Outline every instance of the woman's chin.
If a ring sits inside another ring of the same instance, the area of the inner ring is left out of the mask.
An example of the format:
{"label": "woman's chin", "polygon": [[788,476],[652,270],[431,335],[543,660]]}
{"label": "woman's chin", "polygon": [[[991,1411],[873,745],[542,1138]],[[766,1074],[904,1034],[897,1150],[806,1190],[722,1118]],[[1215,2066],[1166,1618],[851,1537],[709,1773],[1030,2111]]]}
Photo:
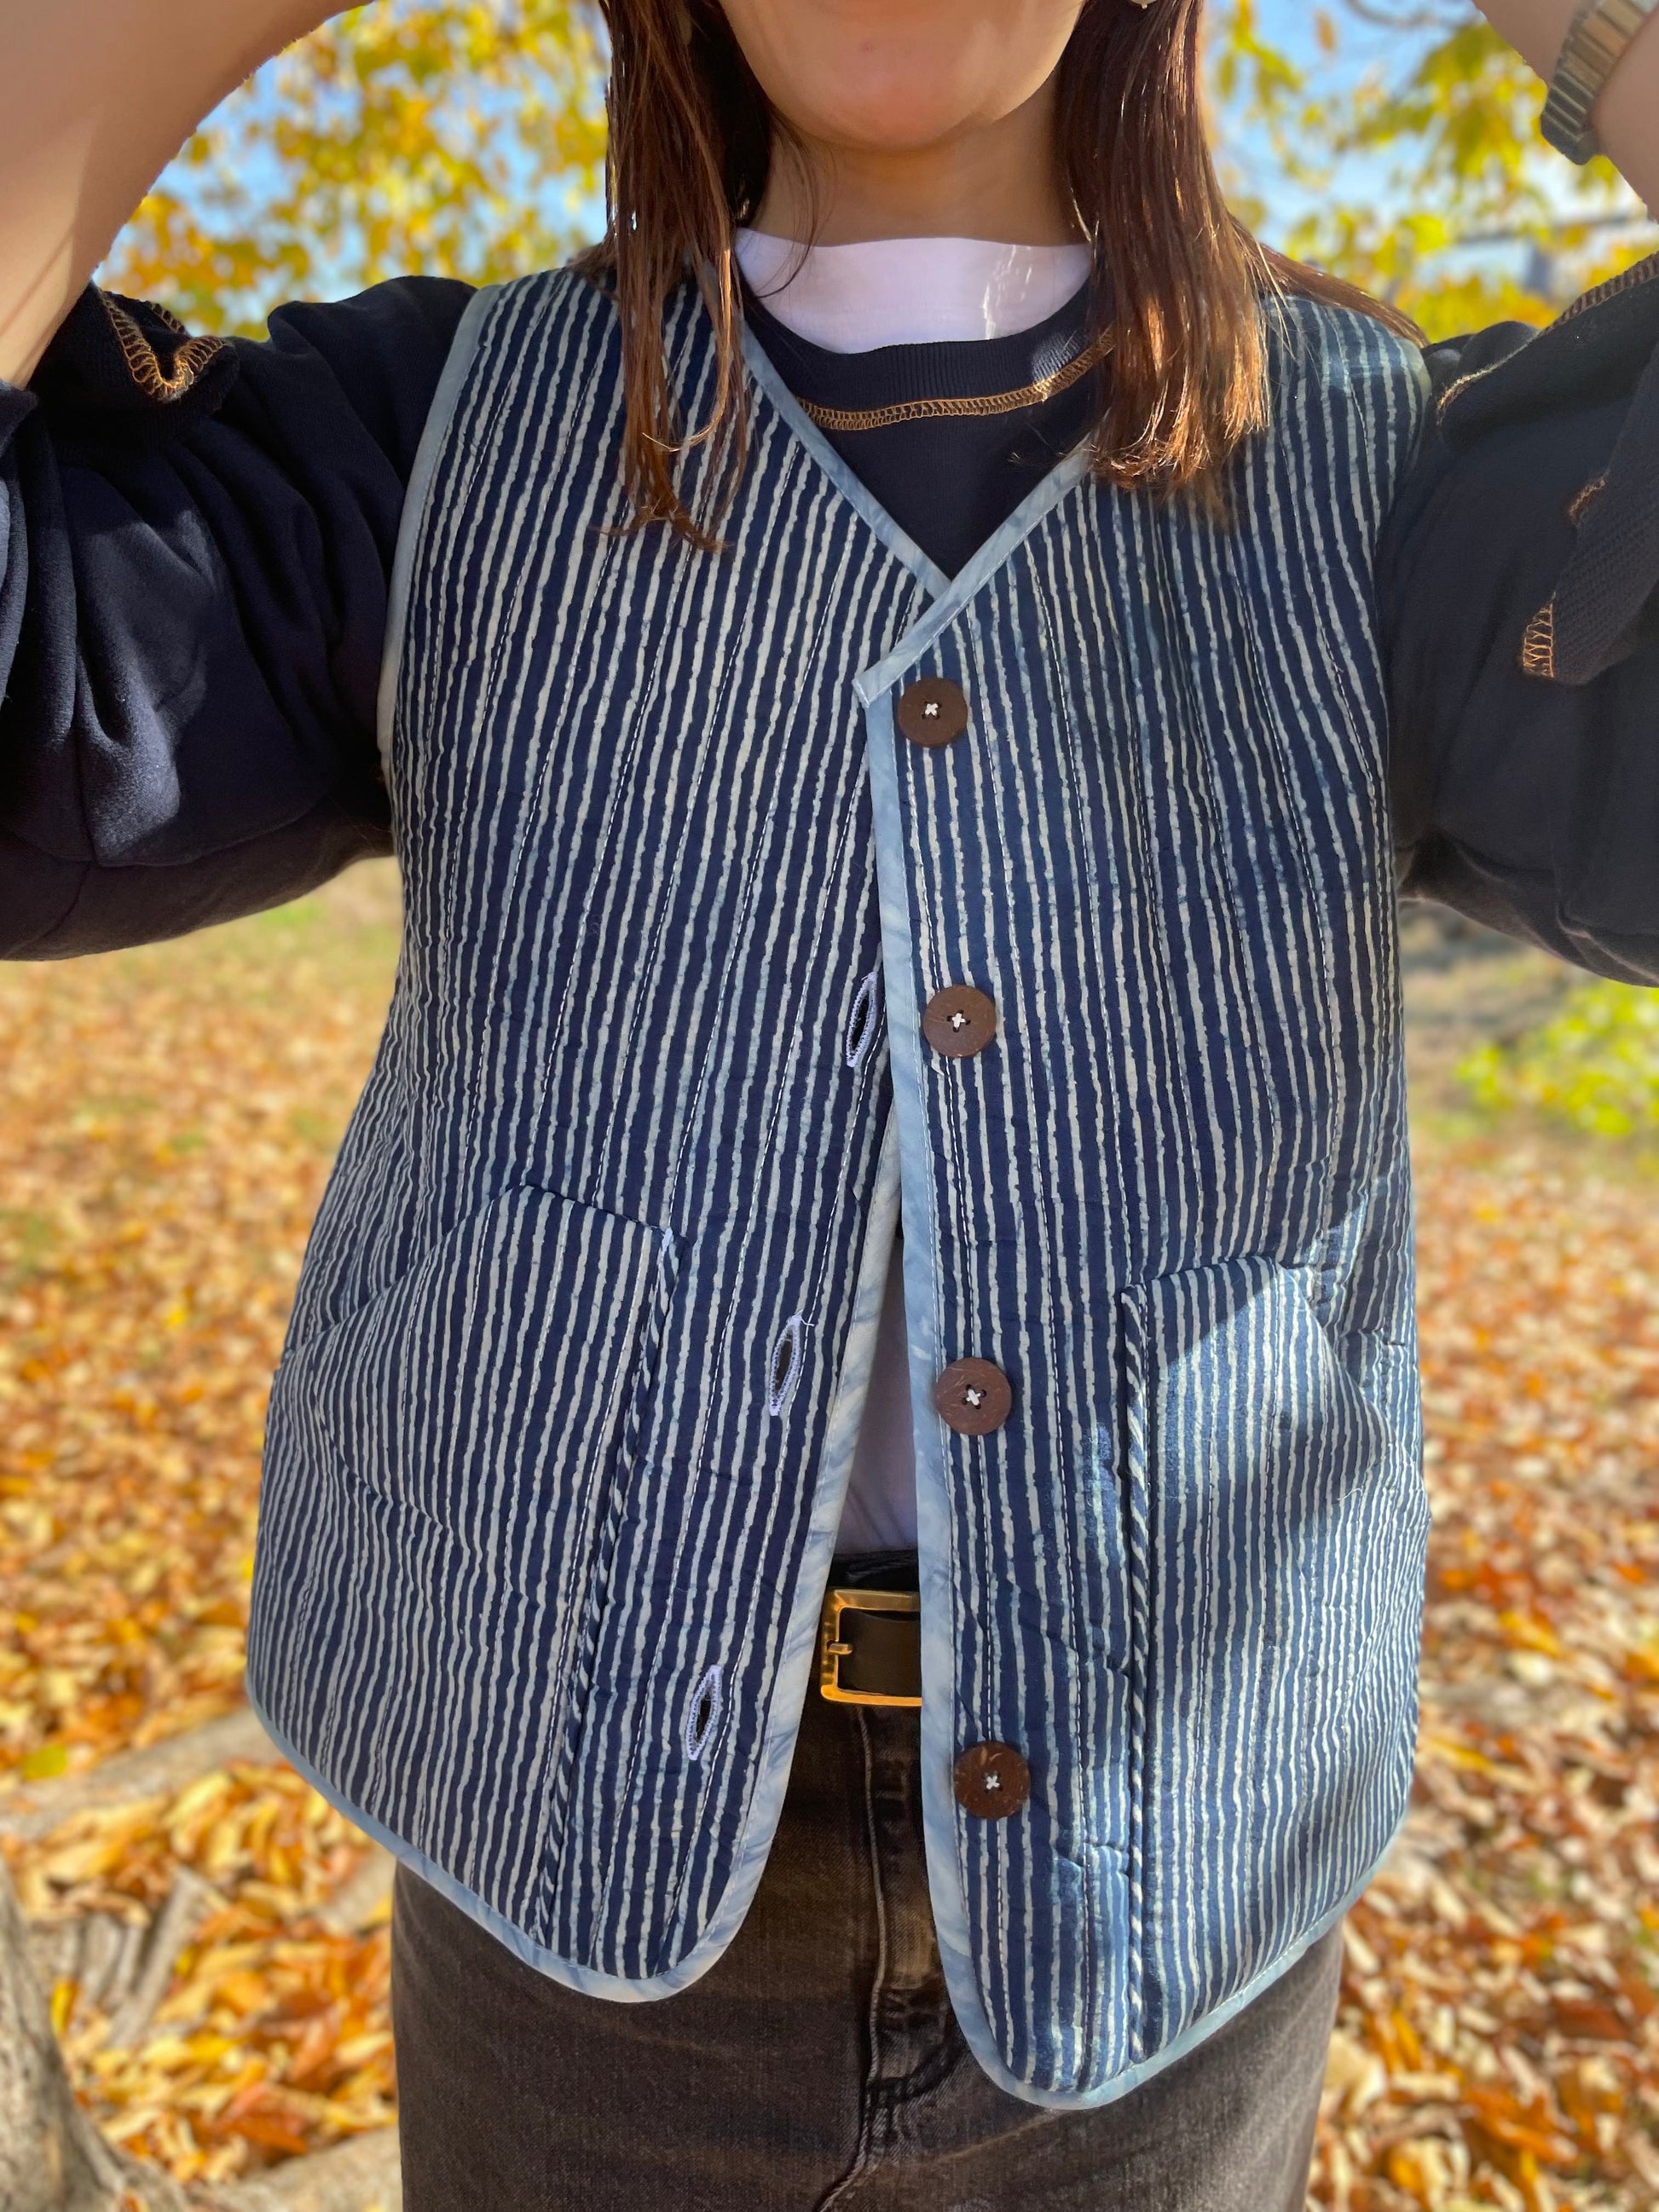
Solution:
{"label": "woman's chin", "polygon": [[[858,23],[796,0],[728,0],[727,15],[760,83],[776,112],[802,137],[815,145],[861,157],[916,155],[1000,121],[1036,95],[1059,61],[1077,15],[1076,0],[944,0],[862,11]],[[1039,20],[1035,34],[1026,19],[1034,13]]]}

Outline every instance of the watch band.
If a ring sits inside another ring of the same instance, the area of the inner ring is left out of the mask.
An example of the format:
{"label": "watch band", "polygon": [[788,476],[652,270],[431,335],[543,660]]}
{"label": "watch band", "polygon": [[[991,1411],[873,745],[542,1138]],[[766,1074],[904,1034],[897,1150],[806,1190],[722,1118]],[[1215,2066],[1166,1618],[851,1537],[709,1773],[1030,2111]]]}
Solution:
{"label": "watch band", "polygon": [[1592,110],[1613,70],[1657,5],[1659,0],[1588,0],[1571,23],[1555,66],[1539,128],[1546,141],[1575,163],[1582,165],[1601,150],[1589,121]]}

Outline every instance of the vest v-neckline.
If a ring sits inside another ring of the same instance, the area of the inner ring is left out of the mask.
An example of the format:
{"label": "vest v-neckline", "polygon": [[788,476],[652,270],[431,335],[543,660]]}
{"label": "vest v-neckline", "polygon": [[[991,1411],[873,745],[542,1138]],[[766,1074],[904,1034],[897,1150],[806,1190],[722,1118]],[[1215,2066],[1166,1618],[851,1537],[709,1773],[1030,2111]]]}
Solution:
{"label": "vest v-neckline", "polygon": [[1087,441],[1072,448],[1032,488],[1000,526],[981,544],[957,575],[950,577],[921,550],[835,450],[790,391],[751,329],[744,328],[743,349],[750,378],[774,407],[795,440],[810,453],[843,500],[930,594],[931,604],[880,665],[860,675],[856,686],[866,701],[890,680],[890,672],[914,659],[1004,564],[1016,548],[1090,471]]}

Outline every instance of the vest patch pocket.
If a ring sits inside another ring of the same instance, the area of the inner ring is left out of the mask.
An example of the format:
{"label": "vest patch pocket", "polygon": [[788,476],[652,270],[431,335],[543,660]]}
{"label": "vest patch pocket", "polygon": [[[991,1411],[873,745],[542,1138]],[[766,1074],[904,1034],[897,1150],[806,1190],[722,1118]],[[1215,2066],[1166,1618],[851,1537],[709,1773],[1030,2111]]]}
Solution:
{"label": "vest patch pocket", "polygon": [[1145,2049],[1153,2052],[1273,1964],[1344,1900],[1388,1844],[1410,1784],[1413,1697],[1425,1534],[1420,1477],[1402,1445],[1396,1394],[1412,1388],[1413,1347],[1327,1330],[1300,1271],[1252,1256],[1153,1280],[1121,1294],[1127,1394],[1123,1480],[1134,1700],[1144,1715],[1131,1776],[1133,1887],[1138,1900]]}
{"label": "vest patch pocket", "polygon": [[643,1311],[656,1273],[658,1237],[647,1228],[546,1192],[521,1189],[500,1197],[443,1240],[406,1277],[297,1355],[283,1381],[309,1399],[351,1475],[443,1526],[452,1535],[527,1588],[542,1587],[550,1535],[559,1534],[556,1555],[580,1554],[578,1531],[621,1414]]}
{"label": "vest patch pocket", "polygon": [[257,1620],[251,1670],[265,1707],[352,1803],[430,1857],[519,1925],[550,1814],[548,1752],[567,1723],[575,1646],[599,1537],[611,1510],[629,1410],[648,1369],[673,1253],[668,1239],[644,1226],[543,1190],[507,1192],[458,1228],[388,1291],[285,1361],[272,1395],[259,1583],[301,1594],[292,1618]]}

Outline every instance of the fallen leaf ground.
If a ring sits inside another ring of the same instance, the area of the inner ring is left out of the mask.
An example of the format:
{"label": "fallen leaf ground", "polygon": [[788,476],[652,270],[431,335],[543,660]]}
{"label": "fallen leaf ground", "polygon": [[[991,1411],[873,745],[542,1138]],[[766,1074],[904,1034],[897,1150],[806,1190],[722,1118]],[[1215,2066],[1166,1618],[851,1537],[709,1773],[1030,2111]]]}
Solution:
{"label": "fallen leaf ground", "polygon": [[[364,868],[301,905],[176,945],[55,966],[0,969],[0,1781],[43,1778],[180,1731],[239,1704],[264,1407],[304,1242],[345,1116],[368,1068],[396,959],[396,891],[386,870]],[[386,2122],[393,2113],[385,1925],[358,1937],[330,1935],[314,1912],[362,1860],[362,1839],[288,1769],[238,1768],[153,1802],[73,1820],[40,1846],[8,1850],[27,1915],[37,1923],[88,1913],[144,1925],[185,1865],[212,1884],[213,1905],[136,2049],[111,2047],[107,2016],[68,1981],[53,1990],[54,2014],[79,2087],[107,2133],[188,2179],[218,2179]]]}
{"label": "fallen leaf ground", "polygon": [[[1655,1154],[1467,1111],[1449,1068],[1472,1042],[1547,1010],[1561,987],[1551,963],[1454,945],[1414,923],[1412,998],[1429,1473],[1436,1504],[1418,1799],[1402,1842],[1354,1915],[1311,2201],[1333,2211],[1655,2212],[1659,2193],[1659,1181]],[[385,871],[363,870],[300,907],[172,947],[0,976],[0,1780],[48,1777],[192,1725],[237,1701],[264,1399],[305,1233],[343,1118],[369,1060],[395,954],[395,899]],[[318,1915],[362,1860],[362,1839],[286,1769],[237,1766],[144,1804],[87,1814],[8,1854],[32,1920],[88,1914],[144,1923],[185,1866],[211,1887],[209,1907],[157,2012],[130,2050],[112,2043],[107,2016],[70,1980],[53,1991],[58,2026],[83,2096],[108,2131],[189,2177],[220,2178],[384,2122],[393,2106],[385,1925],[337,1936]]]}
{"label": "fallen leaf ground", "polygon": [[162,1796],[76,1818],[37,1847],[9,1851],[25,1914],[37,1929],[64,1917],[94,1915],[141,1926],[162,1905],[183,1867],[210,1885],[208,1904],[157,2009],[130,2044],[110,2034],[111,2015],[68,1978],[52,1989],[54,2021],[78,2087],[109,2138],[165,2163],[182,2179],[216,2181],[389,2123],[396,2112],[388,2013],[389,1951],[386,1923],[343,1936],[321,1925],[317,1913],[363,1858],[362,1838],[289,1768],[235,1765]]}

